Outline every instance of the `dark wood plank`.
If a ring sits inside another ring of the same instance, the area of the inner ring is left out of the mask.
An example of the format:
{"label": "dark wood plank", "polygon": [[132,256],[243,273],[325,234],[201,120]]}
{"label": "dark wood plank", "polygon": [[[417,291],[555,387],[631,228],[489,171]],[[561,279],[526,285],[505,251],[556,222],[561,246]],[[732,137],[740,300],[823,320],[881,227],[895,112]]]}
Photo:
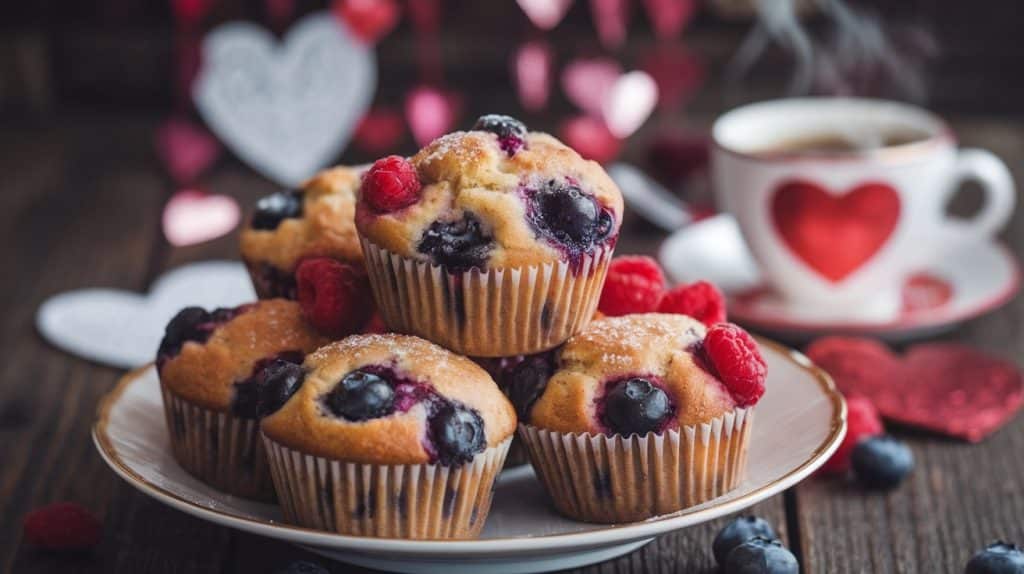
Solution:
{"label": "dark wood plank", "polygon": [[[866,493],[855,486],[834,480],[809,480],[798,486],[798,506],[801,544],[805,551],[805,572],[837,574],[870,572],[879,574],[903,572],[960,572],[973,551],[998,538],[1024,543],[1024,523],[1019,519],[1024,509],[1024,495],[1019,486],[1019,477],[1024,475],[1024,459],[1017,455],[1024,450],[1024,417],[1020,417],[978,446],[895,428],[895,434],[907,440],[914,452],[917,466],[907,483],[891,494]],[[969,343],[1019,362],[1024,350],[1021,326],[1024,321],[1024,299],[1019,298],[999,311],[969,323],[946,339]],[[995,119],[960,122],[955,126],[964,144],[991,149],[1008,161],[1019,185],[1024,179],[1019,159],[1024,158],[1024,137],[1018,124]],[[1019,254],[1024,247],[1024,222],[1018,213],[1004,237],[1014,252]]]}

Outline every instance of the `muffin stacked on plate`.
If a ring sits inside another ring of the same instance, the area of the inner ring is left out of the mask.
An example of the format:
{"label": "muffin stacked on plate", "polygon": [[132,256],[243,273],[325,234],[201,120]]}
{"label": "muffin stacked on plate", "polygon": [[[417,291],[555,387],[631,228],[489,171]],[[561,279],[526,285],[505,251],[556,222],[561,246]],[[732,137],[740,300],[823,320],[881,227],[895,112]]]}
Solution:
{"label": "muffin stacked on plate", "polygon": [[[750,409],[763,392],[764,364],[750,336],[731,324],[706,326],[685,316],[656,314],[600,319],[595,312],[622,221],[622,196],[602,168],[546,134],[530,132],[516,119],[493,115],[480,118],[472,130],[444,135],[409,158],[389,155],[361,174],[344,166],[323,172],[302,187],[261,200],[241,237],[241,251],[260,297],[285,296],[229,311],[185,310],[169,325],[158,363],[175,455],[184,467],[216,488],[245,496],[261,496],[269,473],[286,520],[303,526],[353,535],[410,538],[469,538],[479,535],[489,510],[493,486],[517,429],[541,480],[561,513],[584,521],[617,522],[639,520],[697,504],[733,488],[741,476],[751,425]],[[252,450],[257,431],[264,447],[252,464],[262,482],[240,478],[237,448]]]}

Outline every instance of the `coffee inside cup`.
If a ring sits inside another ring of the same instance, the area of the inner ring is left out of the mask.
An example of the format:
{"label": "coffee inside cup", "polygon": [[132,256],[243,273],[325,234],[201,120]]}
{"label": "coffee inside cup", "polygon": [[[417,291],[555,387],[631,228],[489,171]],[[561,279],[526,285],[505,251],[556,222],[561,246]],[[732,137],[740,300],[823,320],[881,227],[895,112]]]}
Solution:
{"label": "coffee inside cup", "polygon": [[768,156],[787,154],[796,154],[809,155],[864,152],[882,148],[906,145],[925,140],[929,137],[926,132],[902,129],[884,132],[868,132],[846,133],[835,131],[825,131],[786,138],[773,142],[768,142],[762,147],[750,151],[753,155]]}

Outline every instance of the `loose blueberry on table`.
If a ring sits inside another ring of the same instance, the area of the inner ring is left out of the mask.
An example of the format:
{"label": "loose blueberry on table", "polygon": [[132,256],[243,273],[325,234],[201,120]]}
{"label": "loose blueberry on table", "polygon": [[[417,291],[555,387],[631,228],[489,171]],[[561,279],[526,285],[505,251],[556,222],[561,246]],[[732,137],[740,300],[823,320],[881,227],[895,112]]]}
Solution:
{"label": "loose blueberry on table", "polygon": [[1001,541],[997,541],[987,546],[976,554],[968,561],[964,573],[969,574],[1024,574],[1024,553],[1016,545]]}
{"label": "loose blueberry on table", "polygon": [[735,548],[757,536],[771,540],[777,539],[777,535],[771,525],[762,518],[754,516],[741,516],[728,523],[716,536],[712,545],[712,549],[716,562],[720,565],[724,565],[728,554]]}
{"label": "loose blueberry on table", "polygon": [[878,489],[890,489],[896,487],[909,475],[914,465],[914,460],[912,452],[906,444],[889,435],[881,435],[866,438],[857,443],[853,450],[851,457],[851,463],[855,476],[860,483],[869,488]]}
{"label": "loose blueberry on table", "polygon": [[601,421],[612,433],[627,436],[635,434],[644,435],[650,432],[658,433],[664,430],[671,419],[674,409],[670,400],[665,391],[649,378],[643,377],[635,377],[610,383],[605,394],[601,414]]}
{"label": "loose blueberry on table", "polygon": [[484,231],[479,220],[472,213],[466,212],[461,218],[454,221],[435,221],[424,232],[417,247],[419,252],[430,256],[433,263],[454,272],[464,271],[474,268],[484,269],[494,244],[492,237]]}
{"label": "loose blueberry on table", "polygon": [[283,190],[262,198],[258,201],[250,223],[251,228],[257,230],[274,230],[286,219],[302,217],[304,192],[295,190]]}
{"label": "loose blueberry on table", "polygon": [[497,114],[490,114],[479,117],[474,126],[473,130],[485,131],[497,134],[499,145],[510,157],[525,146],[525,138],[527,134],[527,128],[521,121],[509,116]]}
{"label": "loose blueberry on table", "polygon": [[723,569],[724,574],[799,574],[799,565],[795,557],[780,541],[759,536],[755,536],[732,550],[727,556]]}

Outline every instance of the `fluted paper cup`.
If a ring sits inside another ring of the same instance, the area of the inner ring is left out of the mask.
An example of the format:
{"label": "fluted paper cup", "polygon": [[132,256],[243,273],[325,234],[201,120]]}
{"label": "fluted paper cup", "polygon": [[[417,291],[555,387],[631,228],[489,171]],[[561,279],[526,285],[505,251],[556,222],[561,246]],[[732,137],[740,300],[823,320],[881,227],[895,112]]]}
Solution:
{"label": "fluted paper cup", "polygon": [[165,386],[161,385],[164,407],[173,456],[184,469],[201,481],[223,492],[242,497],[271,502],[275,500],[274,488],[256,420],[239,418],[228,413],[216,411],[198,406],[176,395]]}
{"label": "fluted paper cup", "polygon": [[559,512],[568,517],[586,522],[607,523],[633,522],[675,512],[715,498],[735,488],[743,476],[752,421],[751,409],[738,409],[708,423],[659,434],[633,435],[628,437],[554,432],[523,424],[519,425],[518,431],[538,476]]}
{"label": "fluted paper cup", "polygon": [[409,465],[389,465],[350,463],[310,455],[289,448],[263,435],[277,494],[286,520],[301,526],[355,536],[416,539],[461,539],[476,538],[482,529],[491,506],[494,481],[504,462],[512,438],[479,454],[470,462],[457,468],[431,464]]}
{"label": "fluted paper cup", "polygon": [[381,248],[362,237],[364,256],[375,298],[385,323],[393,330],[419,336],[462,354],[481,357],[495,357],[537,353],[555,347],[583,328],[593,318],[613,249],[603,248],[581,260],[578,266],[562,261],[538,265],[481,270],[476,268],[460,273],[450,273],[443,267],[405,257]]}

